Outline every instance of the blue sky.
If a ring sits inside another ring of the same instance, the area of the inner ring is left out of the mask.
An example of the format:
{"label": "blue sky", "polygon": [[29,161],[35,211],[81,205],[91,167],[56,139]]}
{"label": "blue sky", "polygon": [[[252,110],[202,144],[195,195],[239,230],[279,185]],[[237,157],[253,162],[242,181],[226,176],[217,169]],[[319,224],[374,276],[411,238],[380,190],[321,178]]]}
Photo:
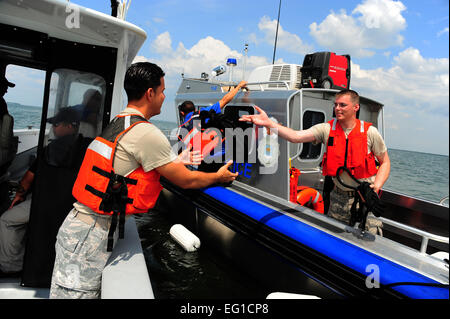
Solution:
{"label": "blue sky", "polygon": [[[331,51],[341,54],[350,54],[352,58],[352,87],[362,95],[381,102],[385,105],[386,141],[387,147],[449,155],[449,0],[406,0],[402,1],[380,0],[311,1],[291,0],[282,0],[280,26],[276,62],[302,64],[305,53],[321,51]],[[203,72],[211,73],[212,68],[225,62],[226,57],[233,56],[238,58],[238,65],[234,73],[236,81],[242,77],[241,59],[245,43],[249,44],[246,76],[254,67],[271,64],[279,0],[224,1],[220,0],[132,0],[126,20],[139,26],[147,32],[148,39],[139,52],[137,60],[148,60],[159,64],[166,72],[166,100],[161,114],[154,119],[170,121],[175,121],[174,101],[176,91],[181,81],[181,74],[198,77]],[[71,2],[110,14],[110,1],[75,0]]]}

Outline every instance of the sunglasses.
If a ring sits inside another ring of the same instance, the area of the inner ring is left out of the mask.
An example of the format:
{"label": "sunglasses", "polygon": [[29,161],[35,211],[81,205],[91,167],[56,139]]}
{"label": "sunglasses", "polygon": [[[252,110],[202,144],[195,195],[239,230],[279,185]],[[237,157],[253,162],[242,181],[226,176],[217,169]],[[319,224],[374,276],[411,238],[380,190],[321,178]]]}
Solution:
{"label": "sunglasses", "polygon": [[78,123],[75,122],[71,123],[57,122],[58,123],[53,123],[51,124],[55,127],[59,127],[58,126],[66,124],[66,126],[68,125],[77,126]]}
{"label": "sunglasses", "polygon": [[340,108],[344,108],[350,104],[342,103],[334,103],[334,107],[333,105],[334,108],[338,107]]}

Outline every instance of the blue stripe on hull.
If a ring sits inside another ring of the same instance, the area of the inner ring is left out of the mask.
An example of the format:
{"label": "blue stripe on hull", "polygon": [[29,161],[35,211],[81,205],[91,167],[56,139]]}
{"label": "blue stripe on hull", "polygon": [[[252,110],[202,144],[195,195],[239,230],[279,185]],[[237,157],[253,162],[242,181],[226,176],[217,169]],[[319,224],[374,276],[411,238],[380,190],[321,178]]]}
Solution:
{"label": "blue stripe on hull", "polygon": [[[277,231],[311,248],[364,275],[369,275],[371,270],[366,271],[367,265],[376,265],[379,267],[380,281],[384,285],[393,283],[402,282],[439,283],[431,279],[386,259],[324,232],[286,215],[273,210],[248,198],[222,187],[213,187],[202,190],[204,193],[214,198]],[[445,288],[403,285],[391,288],[411,298],[426,299],[449,299],[449,290]]]}

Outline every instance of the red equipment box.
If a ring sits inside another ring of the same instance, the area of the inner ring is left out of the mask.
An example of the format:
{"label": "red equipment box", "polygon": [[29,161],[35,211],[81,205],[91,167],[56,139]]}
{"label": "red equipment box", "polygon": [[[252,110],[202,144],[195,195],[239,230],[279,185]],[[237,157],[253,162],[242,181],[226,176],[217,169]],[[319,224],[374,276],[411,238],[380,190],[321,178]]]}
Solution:
{"label": "red equipment box", "polygon": [[301,71],[302,75],[302,87],[336,89],[341,90],[350,88],[350,78],[351,72],[350,59],[350,55],[337,55],[332,52],[318,52],[316,53],[308,54],[305,56]]}

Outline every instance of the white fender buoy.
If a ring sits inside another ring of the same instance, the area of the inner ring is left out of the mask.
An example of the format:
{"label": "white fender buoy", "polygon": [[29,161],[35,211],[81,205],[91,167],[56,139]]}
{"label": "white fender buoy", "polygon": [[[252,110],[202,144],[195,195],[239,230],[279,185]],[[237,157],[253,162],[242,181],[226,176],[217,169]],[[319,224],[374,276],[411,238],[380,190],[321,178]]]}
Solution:
{"label": "white fender buoy", "polygon": [[270,293],[266,298],[267,299],[320,299],[322,298],[312,295],[308,295],[292,293],[280,292],[272,292],[274,293]]}
{"label": "white fender buoy", "polygon": [[200,246],[200,239],[181,224],[176,224],[171,227],[169,232],[171,237],[180,245],[187,251],[190,252],[196,251]]}
{"label": "white fender buoy", "polygon": [[437,251],[439,252],[436,252],[430,255],[432,256],[442,260],[447,259],[448,261],[449,257],[449,253],[447,252],[441,251]]}

